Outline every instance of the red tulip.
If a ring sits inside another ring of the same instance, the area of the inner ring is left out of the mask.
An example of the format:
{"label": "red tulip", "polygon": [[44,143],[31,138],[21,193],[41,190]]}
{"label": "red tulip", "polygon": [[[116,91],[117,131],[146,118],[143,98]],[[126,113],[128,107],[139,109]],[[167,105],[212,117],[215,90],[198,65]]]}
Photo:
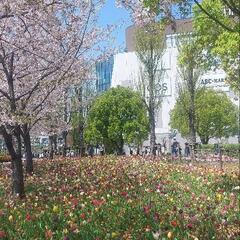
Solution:
{"label": "red tulip", "polygon": [[0,240],[2,238],[6,238],[6,236],[7,236],[5,231],[0,231]]}
{"label": "red tulip", "polygon": [[151,207],[150,205],[147,205],[143,207],[144,213],[147,215],[150,213]]}
{"label": "red tulip", "polygon": [[92,203],[95,207],[99,207],[103,205],[104,204],[104,200],[93,199],[92,202]]}
{"label": "red tulip", "polygon": [[175,227],[178,225],[176,220],[172,220],[171,223],[172,226]]}
{"label": "red tulip", "polygon": [[29,213],[26,214],[26,219],[27,221],[31,221],[32,219]]}
{"label": "red tulip", "polygon": [[190,223],[186,226],[190,229],[193,229],[193,224]]}

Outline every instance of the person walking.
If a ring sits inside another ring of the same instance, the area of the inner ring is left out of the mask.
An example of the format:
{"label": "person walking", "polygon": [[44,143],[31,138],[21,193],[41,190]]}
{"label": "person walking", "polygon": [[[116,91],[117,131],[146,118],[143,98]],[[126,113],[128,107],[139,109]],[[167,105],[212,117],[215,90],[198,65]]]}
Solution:
{"label": "person walking", "polygon": [[88,148],[88,155],[91,157],[93,157],[94,153],[94,149],[92,145],[90,144]]}
{"label": "person walking", "polygon": [[173,157],[177,157],[179,152],[179,144],[175,137],[173,138],[173,142],[171,146],[171,152]]}
{"label": "person walking", "polygon": [[100,155],[103,156],[104,154],[104,146],[102,145],[99,146]]}
{"label": "person walking", "polygon": [[184,155],[185,157],[189,157],[190,155],[190,147],[188,142],[186,142],[185,145],[184,151]]}

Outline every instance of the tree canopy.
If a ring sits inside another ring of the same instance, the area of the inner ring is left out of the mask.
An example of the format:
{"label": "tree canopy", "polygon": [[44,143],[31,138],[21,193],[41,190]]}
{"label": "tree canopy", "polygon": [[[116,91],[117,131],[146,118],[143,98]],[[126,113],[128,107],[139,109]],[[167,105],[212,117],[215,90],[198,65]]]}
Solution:
{"label": "tree canopy", "polygon": [[[197,91],[196,104],[196,129],[199,136],[203,144],[207,144],[210,138],[217,137],[217,138],[228,137],[236,134],[237,130],[237,108],[231,101],[224,92],[218,92],[212,89],[203,88]],[[188,112],[187,112],[189,101],[187,93],[182,93],[182,96],[179,96],[175,105],[174,109],[171,111],[170,122],[171,127],[178,129],[182,136],[188,137],[190,131],[188,125]]]}
{"label": "tree canopy", "polygon": [[227,82],[235,89],[240,90],[240,81],[239,74],[240,70],[239,61],[239,56],[240,52],[239,45],[240,40],[239,29],[239,16],[237,19],[234,15],[234,13],[229,10],[227,11],[223,1],[219,0],[215,1],[207,0],[203,0],[202,6],[207,9],[211,9],[211,13],[219,19],[226,25],[234,29],[238,29],[238,31],[231,31],[225,28],[221,24],[216,24],[214,20],[210,18],[204,13],[200,11],[196,8],[194,12],[194,30],[198,36],[198,45],[199,49],[204,49],[203,55],[203,59],[207,64],[208,66],[215,67],[220,67],[226,72],[227,76]]}
{"label": "tree canopy", "polygon": [[142,143],[142,141],[148,137],[149,127],[146,108],[139,94],[128,88],[118,86],[117,88],[112,88],[98,97],[93,104],[90,109],[85,132],[85,139],[87,143],[98,144],[104,144],[105,148],[108,153],[112,153],[116,151],[120,154],[122,153],[124,144],[134,144],[138,145]]}
{"label": "tree canopy", "polygon": [[[173,19],[174,17],[173,11],[171,10],[177,7],[181,14],[190,14],[191,8],[195,4],[197,11],[205,15],[207,18],[212,20],[216,25],[220,26],[227,31],[232,32],[238,33],[240,25],[239,21],[240,13],[240,2],[231,0],[215,0],[217,1],[206,0],[200,1],[202,0],[143,0],[143,6],[151,11],[155,12],[157,14],[163,14],[166,18]],[[230,13],[233,17],[230,21],[229,18],[226,22],[226,13]],[[127,0],[129,1],[124,1],[125,5],[130,2],[133,2],[133,0]],[[220,4],[221,8],[218,8]]]}

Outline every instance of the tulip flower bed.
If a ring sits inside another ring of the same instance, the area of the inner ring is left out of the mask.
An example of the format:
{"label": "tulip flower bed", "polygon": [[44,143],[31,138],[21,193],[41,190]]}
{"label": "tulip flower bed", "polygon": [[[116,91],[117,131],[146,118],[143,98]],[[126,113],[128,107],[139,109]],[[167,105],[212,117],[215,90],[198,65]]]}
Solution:
{"label": "tulip flower bed", "polygon": [[239,190],[238,170],[237,165],[225,166],[225,172],[220,172],[218,167],[210,166],[193,166],[185,164],[172,164],[164,162],[146,160],[134,157],[122,157],[107,156],[103,157],[76,159],[57,159],[53,161],[45,160],[37,162],[35,167],[36,171],[34,175],[26,179],[26,198],[20,200],[11,197],[10,171],[4,167],[0,172],[0,239],[21,240],[48,239],[71,239],[81,240],[130,239],[134,240],[155,239],[173,239],[177,240],[200,239],[208,240],[213,239],[240,239]]}

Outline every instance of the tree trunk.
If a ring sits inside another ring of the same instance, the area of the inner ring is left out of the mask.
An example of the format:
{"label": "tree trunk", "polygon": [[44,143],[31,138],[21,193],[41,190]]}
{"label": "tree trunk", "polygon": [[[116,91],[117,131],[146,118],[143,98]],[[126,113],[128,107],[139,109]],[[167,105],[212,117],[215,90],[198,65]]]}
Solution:
{"label": "tree trunk", "polygon": [[80,120],[78,128],[79,128],[79,151],[80,157],[83,157],[84,153],[84,135],[83,133],[84,129],[84,125],[83,118],[84,120],[83,113],[83,107],[82,103],[83,99],[83,89],[81,85],[78,89],[77,93],[78,101],[80,104],[78,111],[79,111],[80,116]]}
{"label": "tree trunk", "polygon": [[155,120],[156,119],[152,118],[150,120],[150,154],[155,156],[156,154],[155,148],[156,142],[155,126]]}
{"label": "tree trunk", "polygon": [[190,144],[192,147],[191,155],[192,161],[195,161],[195,154],[196,136],[196,121],[195,104],[195,86],[194,88],[193,83],[191,83],[190,96],[190,103],[189,116],[189,120],[190,138]]}
{"label": "tree trunk", "polygon": [[16,139],[16,151],[14,148],[13,139],[11,135],[7,133],[6,129],[3,127],[1,127],[1,131],[3,135],[3,137],[9,153],[11,157],[12,173],[12,193],[17,195],[21,198],[25,196],[24,190],[24,186],[23,169],[21,153],[21,142],[20,127],[18,126],[17,125],[15,130],[14,135]]}
{"label": "tree trunk", "polygon": [[124,142],[122,138],[120,137],[119,143],[117,144],[118,150],[117,149],[118,155],[123,155],[124,150],[123,152],[123,150]]}
{"label": "tree trunk", "polygon": [[150,154],[154,156],[156,155],[155,147],[156,143],[155,125],[155,115],[154,110],[151,106],[150,104],[149,110],[149,114],[150,130]]}
{"label": "tree trunk", "polygon": [[195,145],[196,141],[196,129],[195,124],[196,126],[195,107],[195,97],[193,92],[191,95],[190,101],[190,105],[189,120],[190,136],[190,138],[191,144]]}
{"label": "tree trunk", "polygon": [[14,156],[11,155],[13,154],[10,154],[12,158],[12,173],[13,191],[12,189],[13,194],[17,194],[20,198],[24,197],[25,193],[24,192],[24,188],[23,171],[22,159],[21,156],[18,154],[17,154]]}
{"label": "tree trunk", "polygon": [[63,141],[63,157],[66,157],[67,147],[67,133],[68,135],[67,131],[63,131],[62,133]]}
{"label": "tree trunk", "polygon": [[83,130],[83,126],[80,126],[79,139],[79,153],[80,157],[83,157],[84,153],[84,139]]}
{"label": "tree trunk", "polygon": [[53,149],[56,154],[57,150],[57,134],[53,135]]}
{"label": "tree trunk", "polygon": [[33,158],[32,154],[31,141],[29,131],[26,131],[28,132],[24,134],[23,139],[25,147],[26,161],[26,173],[28,174],[32,174],[33,172]]}
{"label": "tree trunk", "polygon": [[25,148],[26,162],[26,173],[28,174],[32,174],[33,170],[33,160],[31,144],[31,140],[29,130],[27,124],[24,124],[22,128],[22,132],[21,133],[24,143]]}
{"label": "tree trunk", "polygon": [[[149,72],[149,104],[148,108],[149,112],[150,132],[150,155],[155,156],[156,154],[155,147],[156,143],[155,124],[155,109],[156,99],[154,95],[155,81],[154,67],[154,63],[153,61],[151,65],[150,63]],[[152,53],[151,59],[153,59],[153,49],[151,45],[151,55]]]}
{"label": "tree trunk", "polygon": [[49,155],[49,159],[53,159],[54,150],[53,145],[54,139],[53,141],[54,137],[53,136],[49,136],[50,150]]}

